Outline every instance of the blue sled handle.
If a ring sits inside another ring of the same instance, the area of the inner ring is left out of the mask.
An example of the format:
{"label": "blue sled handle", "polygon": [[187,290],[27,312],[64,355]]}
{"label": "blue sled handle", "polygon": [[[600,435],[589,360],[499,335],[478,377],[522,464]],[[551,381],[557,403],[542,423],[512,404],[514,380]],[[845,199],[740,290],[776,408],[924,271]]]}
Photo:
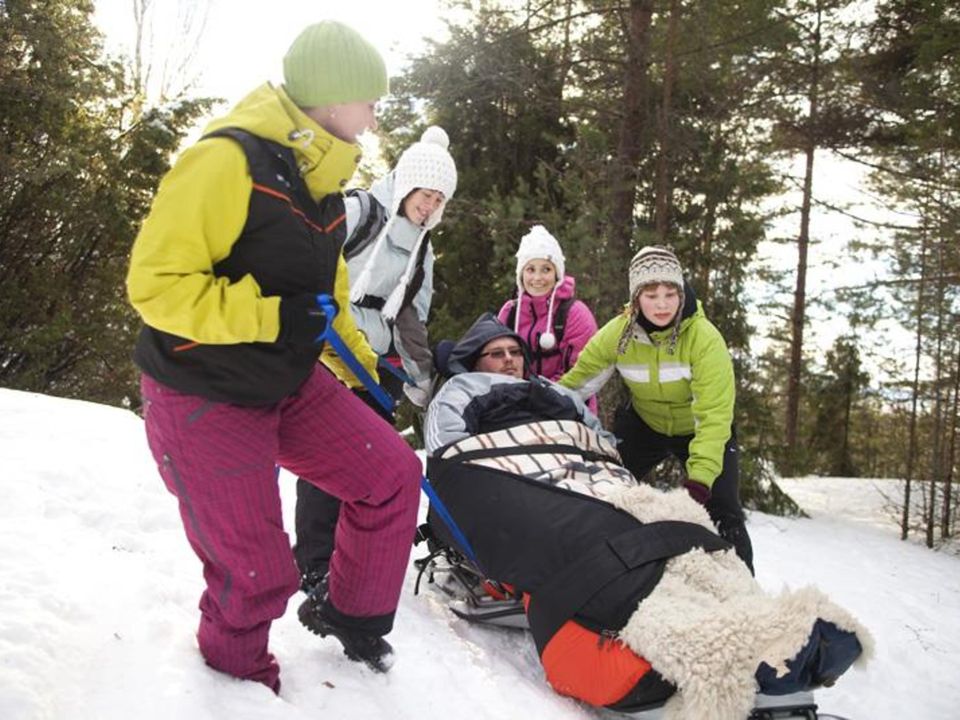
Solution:
{"label": "blue sled handle", "polygon": [[333,327],[333,321],[337,313],[337,308],[331,297],[327,294],[318,294],[316,297],[317,305],[323,310],[327,317],[327,324],[325,330],[316,338],[317,342],[327,342],[347,365],[356,378],[361,381],[365,388],[387,412],[393,413],[395,409],[395,404],[393,399],[374,379],[370,373],[366,370]]}

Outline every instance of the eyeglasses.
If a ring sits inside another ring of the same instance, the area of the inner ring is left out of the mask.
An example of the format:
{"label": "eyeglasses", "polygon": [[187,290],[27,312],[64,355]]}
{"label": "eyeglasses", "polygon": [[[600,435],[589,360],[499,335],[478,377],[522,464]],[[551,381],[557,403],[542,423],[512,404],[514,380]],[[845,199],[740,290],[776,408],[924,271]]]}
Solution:
{"label": "eyeglasses", "polygon": [[497,348],[487,352],[483,352],[478,355],[478,357],[491,357],[497,360],[504,360],[509,353],[509,357],[520,357],[524,354],[522,348],[518,346],[507,348]]}

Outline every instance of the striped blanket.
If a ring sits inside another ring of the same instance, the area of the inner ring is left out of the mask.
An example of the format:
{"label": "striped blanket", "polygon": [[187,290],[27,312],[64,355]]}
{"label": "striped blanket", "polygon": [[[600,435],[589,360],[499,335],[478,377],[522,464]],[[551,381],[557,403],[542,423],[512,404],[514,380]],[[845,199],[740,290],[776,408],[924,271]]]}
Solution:
{"label": "striped blanket", "polygon": [[[500,470],[605,500],[613,490],[636,486],[636,482],[631,474],[620,465],[620,457],[613,443],[581,423],[571,420],[552,420],[526,424],[492,432],[470,436],[446,448],[440,456],[444,461],[468,454],[462,462]],[[526,447],[527,452],[517,451]]]}

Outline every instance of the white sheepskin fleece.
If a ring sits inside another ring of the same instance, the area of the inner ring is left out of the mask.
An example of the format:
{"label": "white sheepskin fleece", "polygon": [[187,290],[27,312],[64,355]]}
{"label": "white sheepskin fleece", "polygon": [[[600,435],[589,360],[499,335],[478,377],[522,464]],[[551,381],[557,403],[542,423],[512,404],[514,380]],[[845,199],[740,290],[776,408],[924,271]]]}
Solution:
{"label": "white sheepskin fleece", "polygon": [[[786,662],[794,657],[807,641],[818,617],[856,634],[865,651],[855,664],[863,666],[874,652],[871,634],[855,618],[813,586],[794,591],[785,588],[778,596],[765,592],[732,550],[710,554],[697,549],[668,561],[663,578],[652,593],[641,602],[620,635],[621,640],[649,662],[665,678],[679,688],[665,707],[665,719],[738,720],[747,717],[754,703],[757,686],[753,675],[762,661],[783,674],[787,673]],[[608,500],[646,523],[661,520],[687,520],[714,529],[705,510],[680,489],[665,493],[645,485],[614,493]]]}

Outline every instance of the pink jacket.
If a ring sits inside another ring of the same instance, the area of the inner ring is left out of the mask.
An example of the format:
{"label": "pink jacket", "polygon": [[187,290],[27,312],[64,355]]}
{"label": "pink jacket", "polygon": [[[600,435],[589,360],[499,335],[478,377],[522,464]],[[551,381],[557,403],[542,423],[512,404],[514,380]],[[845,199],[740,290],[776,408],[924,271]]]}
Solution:
{"label": "pink jacket", "polygon": [[[529,371],[555,381],[574,365],[582,349],[597,330],[597,324],[591,310],[581,301],[575,300],[568,310],[562,341],[550,351],[541,350],[538,342],[540,337],[546,330],[549,295],[534,297],[523,291],[519,304],[519,309],[515,321],[511,326],[526,342],[531,351],[532,365]],[[554,319],[562,300],[575,297],[575,278],[567,274],[555,291],[554,308]],[[512,309],[517,300],[511,299],[504,304],[498,314],[498,319],[506,325]]]}

